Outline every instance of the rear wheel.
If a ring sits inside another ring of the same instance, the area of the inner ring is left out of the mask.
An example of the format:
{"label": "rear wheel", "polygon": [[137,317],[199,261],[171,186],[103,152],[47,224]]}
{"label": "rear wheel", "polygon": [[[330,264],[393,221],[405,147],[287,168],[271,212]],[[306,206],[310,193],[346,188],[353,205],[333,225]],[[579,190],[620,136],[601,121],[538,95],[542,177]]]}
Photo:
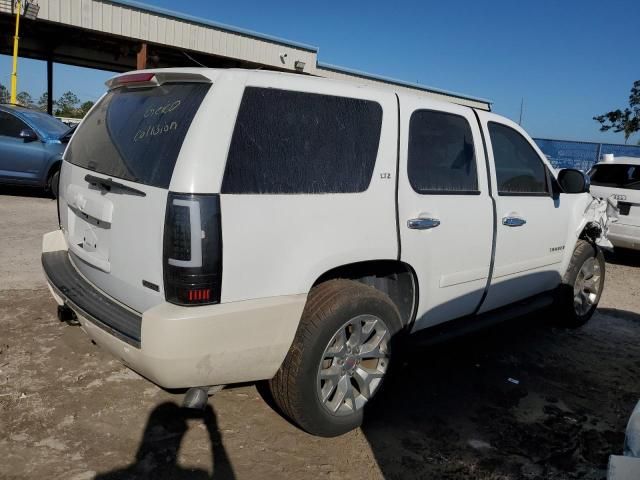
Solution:
{"label": "rear wheel", "polygon": [[392,338],[401,328],[400,316],[394,303],[380,291],[357,282],[348,280],[332,280],[314,287],[311,291],[292,346],[279,371],[269,383],[272,396],[277,404],[288,417],[309,433],[328,437],[340,435],[359,426],[363,417],[363,408],[379,389],[390,364]]}
{"label": "rear wheel", "polygon": [[48,190],[54,198],[58,198],[59,186],[59,169],[52,172],[54,173],[50,175],[47,187]]}
{"label": "rear wheel", "polygon": [[558,307],[559,321],[562,325],[573,328],[581,326],[589,320],[595,311],[600,299],[604,285],[605,273],[605,262],[603,253],[598,247],[584,240],[578,240],[562,285],[559,291]]}

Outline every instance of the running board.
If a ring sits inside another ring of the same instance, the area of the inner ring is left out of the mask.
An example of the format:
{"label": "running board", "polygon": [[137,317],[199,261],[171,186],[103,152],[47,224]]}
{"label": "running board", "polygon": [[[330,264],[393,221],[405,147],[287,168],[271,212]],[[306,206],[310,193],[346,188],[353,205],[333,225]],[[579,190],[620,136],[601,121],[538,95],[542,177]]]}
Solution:
{"label": "running board", "polygon": [[554,291],[550,291],[526,299],[516,303],[477,315],[471,315],[463,317],[421,330],[410,336],[410,342],[418,346],[429,346],[441,343],[456,337],[464,336],[482,329],[549,307],[554,303]]}

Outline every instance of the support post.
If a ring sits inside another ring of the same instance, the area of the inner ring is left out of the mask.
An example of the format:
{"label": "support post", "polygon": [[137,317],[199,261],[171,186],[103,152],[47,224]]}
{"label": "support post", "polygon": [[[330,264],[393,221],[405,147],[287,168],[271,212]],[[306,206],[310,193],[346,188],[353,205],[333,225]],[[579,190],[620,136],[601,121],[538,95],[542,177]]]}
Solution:
{"label": "support post", "polygon": [[17,102],[17,66],[18,54],[19,32],[19,24],[22,4],[21,0],[18,0],[16,6],[16,17],[15,30],[13,50],[13,67],[11,77],[11,94],[10,103],[15,105]]}
{"label": "support post", "polygon": [[141,46],[140,50],[137,55],[136,69],[139,70],[145,69],[147,66],[147,43],[142,43]]}
{"label": "support post", "polygon": [[49,115],[53,115],[53,62],[50,56],[47,60],[47,112]]}

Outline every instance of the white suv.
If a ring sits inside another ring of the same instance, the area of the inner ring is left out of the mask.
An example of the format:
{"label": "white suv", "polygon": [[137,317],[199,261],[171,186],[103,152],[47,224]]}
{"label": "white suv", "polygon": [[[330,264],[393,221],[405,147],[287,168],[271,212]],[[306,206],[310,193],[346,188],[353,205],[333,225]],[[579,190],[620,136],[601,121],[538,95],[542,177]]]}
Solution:
{"label": "white suv", "polygon": [[602,229],[583,215],[592,201],[585,175],[575,170],[562,170],[557,176],[535,144],[519,126],[498,115],[403,92],[293,74],[247,70],[171,69],[142,71],[110,79],[107,92],[80,124],[66,151],[60,177],[59,217],[61,230],[44,235],[42,263],[56,302],[71,308],[89,336],[125,364],[162,387],[209,389],[230,383],[269,380],[274,399],[286,415],[312,434],[336,436],[360,424],[364,406],[379,388],[392,360],[395,334],[423,330],[448,322],[463,329],[554,303],[565,325],[579,326],[592,315],[604,286],[604,262],[595,242]]}
{"label": "white suv", "polygon": [[626,248],[640,250],[640,158],[624,157],[616,157],[614,161],[597,163],[589,172],[591,179],[591,188],[593,195],[602,198],[612,197],[617,201],[618,213],[618,220],[610,226],[608,238],[615,247]]}

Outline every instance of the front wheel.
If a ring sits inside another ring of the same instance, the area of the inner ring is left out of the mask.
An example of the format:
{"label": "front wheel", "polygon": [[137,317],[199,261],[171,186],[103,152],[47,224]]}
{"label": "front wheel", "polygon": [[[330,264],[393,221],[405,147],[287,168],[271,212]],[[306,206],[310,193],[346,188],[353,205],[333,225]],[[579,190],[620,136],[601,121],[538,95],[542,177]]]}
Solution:
{"label": "front wheel", "polygon": [[396,307],[389,297],[373,288],[351,280],[331,280],[314,287],[310,293],[292,346],[277,374],[269,383],[272,395],[276,403],[289,418],[309,433],[327,437],[340,435],[359,426],[362,422],[364,407],[379,389],[390,364],[392,339],[401,328],[400,316]]}
{"label": "front wheel", "polygon": [[559,323],[566,327],[575,328],[583,325],[591,318],[597,307],[603,291],[605,276],[605,262],[603,253],[598,247],[584,240],[578,240],[562,284],[558,293],[557,312],[559,316]]}

